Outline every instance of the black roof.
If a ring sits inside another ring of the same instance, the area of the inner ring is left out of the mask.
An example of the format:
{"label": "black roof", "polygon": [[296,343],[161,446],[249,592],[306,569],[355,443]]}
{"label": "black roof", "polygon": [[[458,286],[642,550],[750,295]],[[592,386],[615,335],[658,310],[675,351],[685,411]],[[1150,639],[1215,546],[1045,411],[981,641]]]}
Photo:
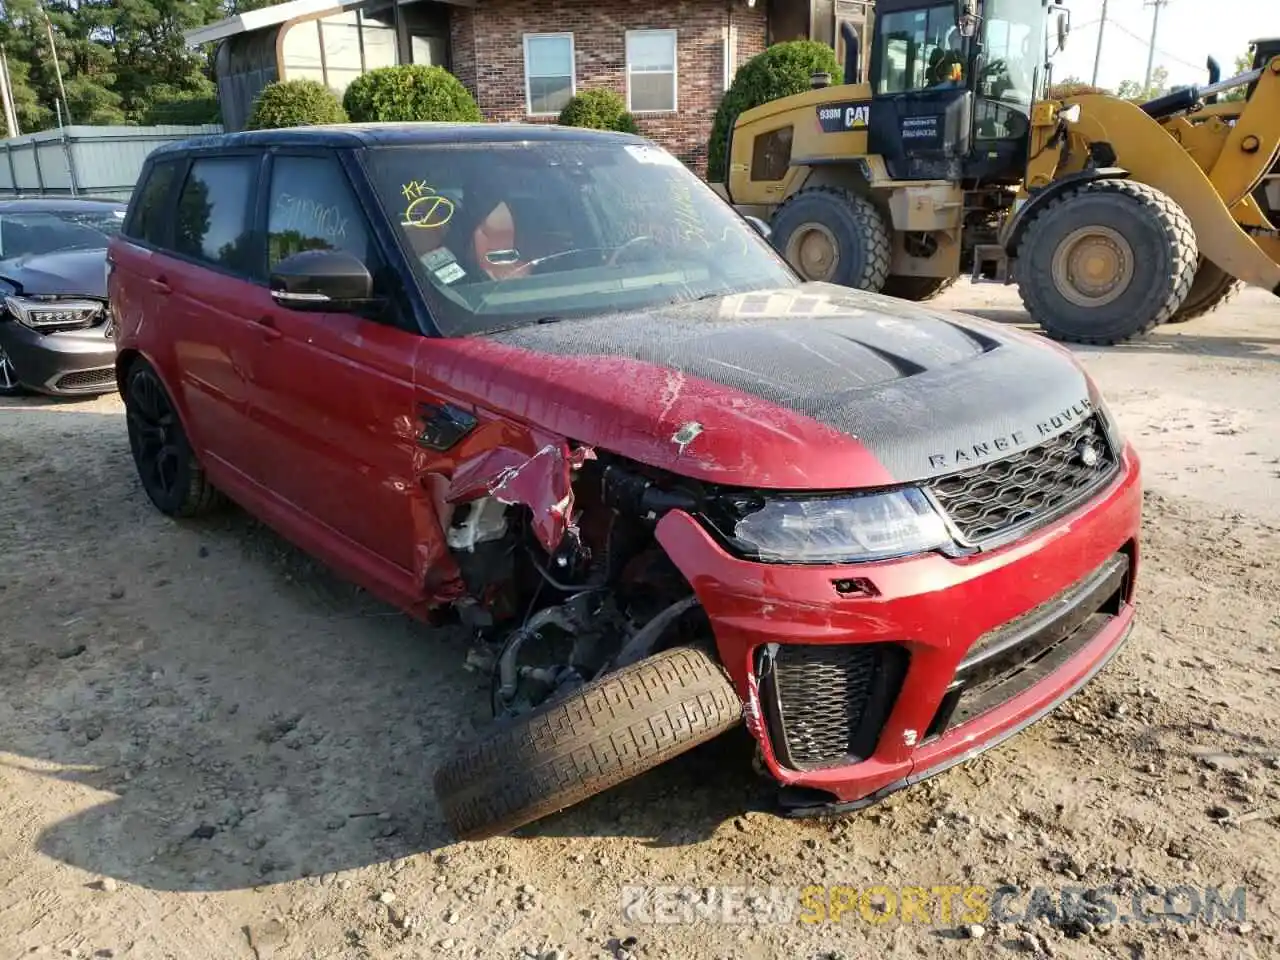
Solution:
{"label": "black roof", "polygon": [[418,122],[324,125],[248,131],[196,137],[160,146],[151,153],[153,157],[198,150],[243,147],[296,146],[355,148],[374,146],[405,146],[450,143],[483,143],[592,141],[645,142],[643,138],[628,134],[547,124],[493,123],[448,123]]}
{"label": "black roof", "polygon": [[9,213],[34,212],[88,212],[96,210],[125,210],[128,202],[104,198],[56,197],[30,197],[4,198],[0,197],[0,212]]}

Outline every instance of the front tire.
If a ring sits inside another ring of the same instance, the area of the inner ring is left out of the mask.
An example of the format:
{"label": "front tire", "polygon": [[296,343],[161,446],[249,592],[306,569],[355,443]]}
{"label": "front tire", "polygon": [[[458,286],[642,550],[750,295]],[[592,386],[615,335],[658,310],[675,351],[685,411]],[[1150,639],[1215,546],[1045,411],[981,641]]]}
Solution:
{"label": "front tire", "polygon": [[870,200],[847,191],[825,187],[800,190],[781,205],[773,217],[771,240],[775,248],[805,280],[825,282],[879,293],[888,279],[891,257],[891,234],[883,216]]}
{"label": "front tire", "polygon": [[1029,224],[1020,246],[1014,272],[1023,302],[1031,316],[1053,339],[1090,344],[1114,344],[1145,333],[1171,318],[1184,303],[1196,272],[1198,252],[1194,231],[1187,215],[1170,197],[1147,185],[1128,180],[1100,180],[1088,184],[1054,201]]}
{"label": "front tire", "polygon": [[25,392],[19,380],[17,371],[6,351],[0,345],[0,397],[17,396]]}
{"label": "front tire", "polygon": [[622,668],[526,714],[488,726],[441,764],[434,776],[435,794],[449,826],[460,839],[477,840],[504,834],[606,790],[731,729],[741,721],[742,705],[730,680],[713,655],[696,647],[676,647]]}
{"label": "front tire", "polygon": [[155,370],[147,361],[138,359],[128,369],[124,398],[129,442],[141,483],[150,500],[162,513],[175,518],[193,517],[210,512],[222,503],[221,496],[208,480],[193,451],[172,400]]}

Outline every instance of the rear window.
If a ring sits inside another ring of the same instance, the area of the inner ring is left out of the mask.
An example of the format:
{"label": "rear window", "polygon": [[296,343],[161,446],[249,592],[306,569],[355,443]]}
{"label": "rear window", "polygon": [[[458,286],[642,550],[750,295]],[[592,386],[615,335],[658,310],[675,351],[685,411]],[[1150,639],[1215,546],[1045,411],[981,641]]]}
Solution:
{"label": "rear window", "polygon": [[170,218],[168,206],[178,167],[178,161],[164,161],[153,165],[147,178],[136,196],[136,203],[124,232],[126,236],[154,245],[163,245]]}
{"label": "rear window", "polygon": [[255,178],[259,168],[259,158],[250,156],[199,158],[193,162],[177,201],[174,248],[177,252],[238,273],[256,276],[262,272],[257,263],[256,245],[253,241],[251,202]]}

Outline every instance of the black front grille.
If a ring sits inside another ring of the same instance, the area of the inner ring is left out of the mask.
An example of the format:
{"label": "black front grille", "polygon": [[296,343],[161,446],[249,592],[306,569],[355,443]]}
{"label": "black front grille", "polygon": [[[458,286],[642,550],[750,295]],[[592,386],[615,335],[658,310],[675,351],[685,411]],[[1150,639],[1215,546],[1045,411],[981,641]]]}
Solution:
{"label": "black front grille", "polygon": [[980,545],[1014,532],[1046,524],[1072,509],[1114,476],[1120,463],[1096,414],[1046,442],[1008,458],[932,481],[929,489],[962,538],[971,545]]}
{"label": "black front grille", "polygon": [[1020,694],[1059,668],[1093,639],[1122,609],[1129,597],[1131,563],[1128,553],[1118,553],[1088,576],[1045,603],[977,639],[961,663],[926,734],[927,739],[974,718]]}
{"label": "black front grille", "polygon": [[761,699],[774,751],[783,766],[794,769],[810,769],[858,762],[873,754],[881,730],[900,689],[907,665],[907,651],[896,643],[811,645],[775,644],[761,649],[757,662]]}
{"label": "black front grille", "polygon": [[115,373],[114,368],[108,367],[99,369],[73,372],[61,376],[54,385],[54,389],[61,390],[89,389],[115,384]]}

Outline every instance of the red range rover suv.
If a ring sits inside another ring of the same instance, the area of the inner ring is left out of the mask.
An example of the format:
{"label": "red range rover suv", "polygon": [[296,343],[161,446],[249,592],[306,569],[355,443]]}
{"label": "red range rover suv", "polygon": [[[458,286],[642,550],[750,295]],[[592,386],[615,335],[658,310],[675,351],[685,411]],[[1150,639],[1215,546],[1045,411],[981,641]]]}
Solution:
{"label": "red range rover suv", "polygon": [[1121,645],[1131,627],[1141,502],[1138,462],[1086,373],[1059,347],[1013,329],[897,300],[800,280],[768,244],[764,225],[744,220],[669,154],[639,137],[552,126],[418,124],[303,128],[221,136],[158,148],[149,158],[108,264],[120,394],[142,487],[162,512],[189,517],[228,497],[368,590],[424,621],[462,620],[491,654],[493,723],[450,752],[435,774],[435,793],[452,828],[465,839],[506,832],[598,792],[745,721],[789,815],[850,811],[962,761],[1031,724],[1085,683]]}

